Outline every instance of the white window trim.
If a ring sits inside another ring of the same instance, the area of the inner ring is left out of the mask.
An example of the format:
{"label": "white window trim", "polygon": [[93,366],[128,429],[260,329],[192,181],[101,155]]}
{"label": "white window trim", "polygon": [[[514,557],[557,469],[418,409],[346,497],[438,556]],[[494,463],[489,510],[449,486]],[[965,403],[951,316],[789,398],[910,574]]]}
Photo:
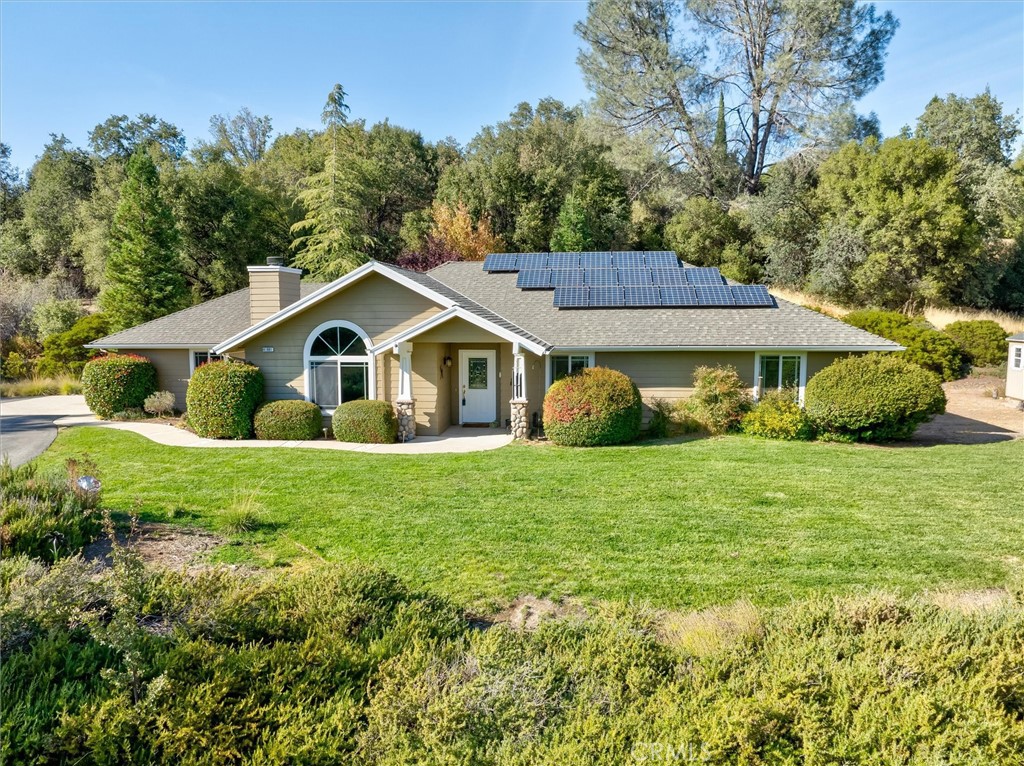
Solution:
{"label": "white window trim", "polygon": [[1024,344],[1013,344],[1011,343],[1009,351],[1010,359],[1010,368],[1016,370],[1024,369]]}
{"label": "white window trim", "polygon": [[[322,332],[333,327],[339,327],[351,330],[361,337],[368,352],[366,356],[320,357],[316,357],[315,361],[330,360],[337,360],[343,363],[351,363],[364,362],[368,367],[367,378],[368,384],[367,399],[376,399],[376,355],[369,352],[373,344],[368,335],[361,327],[345,320],[331,320],[322,323],[312,330],[308,336],[304,345],[303,358],[304,397],[306,401],[312,401],[311,390],[311,373],[310,366],[312,345]],[[329,415],[333,414],[335,408],[321,407],[322,412]]]}
{"label": "white window trim", "polygon": [[554,357],[570,356],[584,356],[588,357],[588,367],[592,368],[596,366],[596,356],[595,352],[589,351],[573,351],[553,351],[548,355],[545,370],[545,392],[553,383],[553,369]]}
{"label": "white window trim", "polygon": [[[212,348],[208,347],[201,347],[197,348],[188,348],[189,368],[189,381],[194,374],[196,368],[195,363],[195,353],[201,353],[214,354]],[[227,357],[224,355],[219,355],[222,359]]]}
{"label": "white window trim", "polygon": [[758,386],[762,356],[771,357],[796,356],[800,358],[800,371],[798,391],[798,403],[803,407],[807,377],[807,354],[790,350],[782,349],[778,350],[759,350],[755,352],[753,375],[754,384],[752,390],[752,395],[756,402],[759,395]]}

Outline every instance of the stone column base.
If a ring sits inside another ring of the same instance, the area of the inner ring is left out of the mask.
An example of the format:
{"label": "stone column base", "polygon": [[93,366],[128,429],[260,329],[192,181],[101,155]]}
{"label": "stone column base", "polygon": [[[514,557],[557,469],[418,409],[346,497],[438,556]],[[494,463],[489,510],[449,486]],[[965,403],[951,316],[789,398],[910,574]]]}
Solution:
{"label": "stone column base", "polygon": [[396,415],[398,422],[398,432],[397,439],[400,443],[413,440],[416,434],[415,411],[415,400],[402,400],[395,402]]}
{"label": "stone column base", "polygon": [[514,439],[519,440],[523,440],[528,438],[530,431],[530,426],[528,414],[528,402],[524,400],[511,400],[511,432]]}

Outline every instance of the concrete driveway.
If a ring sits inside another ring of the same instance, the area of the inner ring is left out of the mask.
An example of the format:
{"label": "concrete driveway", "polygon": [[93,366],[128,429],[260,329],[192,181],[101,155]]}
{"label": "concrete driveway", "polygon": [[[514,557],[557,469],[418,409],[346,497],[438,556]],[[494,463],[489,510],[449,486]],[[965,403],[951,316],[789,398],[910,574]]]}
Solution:
{"label": "concrete driveway", "polygon": [[13,465],[20,465],[40,455],[55,439],[57,431],[54,421],[60,418],[75,417],[92,417],[81,395],[69,396],[46,396],[5,399],[0,402],[0,454],[9,458]]}

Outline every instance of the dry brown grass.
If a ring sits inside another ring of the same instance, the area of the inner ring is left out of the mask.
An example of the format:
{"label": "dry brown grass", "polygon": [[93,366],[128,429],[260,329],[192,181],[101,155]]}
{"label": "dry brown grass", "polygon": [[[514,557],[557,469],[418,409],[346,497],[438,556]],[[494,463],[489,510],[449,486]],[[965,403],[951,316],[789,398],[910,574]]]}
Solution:
{"label": "dry brown grass", "polygon": [[[998,311],[981,310],[968,308],[949,308],[929,307],[924,310],[924,318],[935,327],[940,330],[955,321],[990,320],[997,322],[1009,334],[1024,332],[1024,316]],[[837,317],[842,317],[856,309],[841,306],[807,293],[779,288],[771,288],[770,292],[778,298],[800,305],[819,309]]]}
{"label": "dry brown grass", "polygon": [[709,656],[720,652],[725,648],[744,641],[753,640],[760,636],[763,629],[759,611],[749,601],[743,600],[733,604],[690,613],[669,612],[664,614],[661,620],[659,636],[663,642],[687,654],[698,657]]}

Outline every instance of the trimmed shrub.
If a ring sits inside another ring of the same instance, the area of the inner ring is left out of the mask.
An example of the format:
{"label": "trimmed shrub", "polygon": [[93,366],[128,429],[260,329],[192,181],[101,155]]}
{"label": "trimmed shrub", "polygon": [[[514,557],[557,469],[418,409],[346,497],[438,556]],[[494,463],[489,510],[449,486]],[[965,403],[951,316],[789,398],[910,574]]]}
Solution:
{"label": "trimmed shrub", "polygon": [[838,440],[879,442],[909,439],[920,424],[945,411],[945,396],[937,376],[897,355],[876,353],[837,361],[813,377],[807,385],[805,397],[807,416],[818,431],[826,438]]}
{"label": "trimmed shrub", "polygon": [[371,443],[392,443],[396,441],[398,432],[398,422],[392,405],[388,402],[376,400],[358,400],[344,403],[336,408],[332,420],[332,428],[336,440],[344,442]]}
{"label": "trimmed shrub", "polygon": [[563,446],[598,446],[625,443],[636,439],[640,432],[642,420],[642,402],[638,389],[630,378],[621,372],[601,367],[595,367],[581,370],[554,383],[545,396],[543,407],[545,432],[552,441]]}
{"label": "trimmed shrub", "polygon": [[186,393],[186,402],[190,426],[198,436],[209,438],[242,439],[249,437],[252,431],[254,411],[262,398],[264,379],[259,369],[251,364],[224,360],[203,364],[194,371]]}
{"label": "trimmed shrub", "polygon": [[143,407],[144,411],[152,415],[161,416],[165,416],[173,414],[175,403],[175,396],[172,392],[166,391],[158,391],[146,398]]}
{"label": "trimmed shrub", "polygon": [[703,430],[715,435],[737,430],[744,416],[753,407],[753,400],[748,386],[742,380],[733,366],[700,366],[694,372],[694,392],[682,405],[683,413],[698,424]]}
{"label": "trimmed shrub", "polygon": [[309,440],[317,438],[322,432],[322,416],[319,406],[314,403],[302,400],[282,400],[265,403],[257,410],[254,420],[254,427],[257,438],[272,440]]}
{"label": "trimmed shrub", "polygon": [[754,408],[744,416],[741,422],[741,430],[748,435],[765,438],[789,440],[807,440],[813,438],[813,428],[806,414],[797,402],[796,392],[789,390],[770,390],[764,392]]}
{"label": "trimmed shrub", "polygon": [[909,361],[935,373],[945,381],[955,380],[963,376],[965,369],[965,358],[957,342],[943,333],[936,330],[924,320],[914,320],[898,312],[871,310],[860,310],[847,315],[842,319],[847,323],[903,345],[906,349],[903,355]]}
{"label": "trimmed shrub", "polygon": [[91,360],[85,366],[82,378],[82,388],[86,403],[92,412],[101,418],[108,419],[116,413],[135,408],[141,409],[147,397],[157,389],[157,372],[150,360],[142,356],[112,354]]}
{"label": "trimmed shrub", "polygon": [[1005,361],[1008,351],[1007,332],[995,320],[960,320],[947,325],[942,331],[956,342],[971,364],[978,366],[998,366]]}

